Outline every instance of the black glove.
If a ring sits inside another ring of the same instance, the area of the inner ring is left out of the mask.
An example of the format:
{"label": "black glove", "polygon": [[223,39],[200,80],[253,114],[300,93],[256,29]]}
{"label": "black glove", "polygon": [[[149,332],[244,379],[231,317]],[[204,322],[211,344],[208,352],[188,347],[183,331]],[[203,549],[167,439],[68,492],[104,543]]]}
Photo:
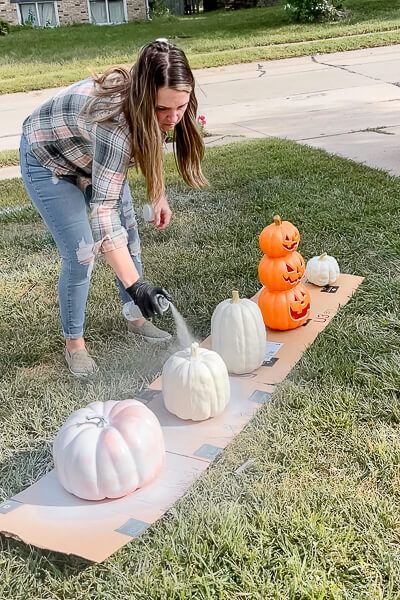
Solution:
{"label": "black glove", "polygon": [[169,301],[171,301],[171,297],[165,289],[159,286],[155,286],[151,283],[147,282],[140,278],[136,283],[126,289],[133,301],[139,308],[145,318],[149,318],[158,315],[162,315],[163,311],[159,304],[157,296],[162,295]]}

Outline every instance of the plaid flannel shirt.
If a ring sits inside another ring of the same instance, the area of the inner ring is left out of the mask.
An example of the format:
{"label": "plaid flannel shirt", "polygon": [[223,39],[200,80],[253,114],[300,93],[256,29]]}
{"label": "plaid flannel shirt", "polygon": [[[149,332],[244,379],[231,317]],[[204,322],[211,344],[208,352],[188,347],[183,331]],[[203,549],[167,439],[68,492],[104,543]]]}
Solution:
{"label": "plaid flannel shirt", "polygon": [[56,95],[37,108],[24,122],[23,130],[33,153],[41,164],[50,170],[58,177],[69,176],[88,179],[92,186],[92,196],[90,202],[91,227],[97,251],[106,252],[127,245],[128,235],[120,220],[119,211],[121,191],[126,178],[127,170],[131,164],[131,136],[124,115],[110,122],[102,123],[94,123],[84,112],[85,104],[93,97],[94,91],[93,80],[87,79],[71,86]]}

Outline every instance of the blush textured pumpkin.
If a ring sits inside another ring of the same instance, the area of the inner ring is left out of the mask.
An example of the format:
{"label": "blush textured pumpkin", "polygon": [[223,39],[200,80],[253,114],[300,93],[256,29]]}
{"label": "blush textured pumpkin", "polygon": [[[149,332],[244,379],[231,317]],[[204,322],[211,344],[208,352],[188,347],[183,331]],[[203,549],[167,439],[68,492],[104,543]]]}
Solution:
{"label": "blush textured pumpkin", "polygon": [[165,448],[162,430],[156,415],[139,401],[129,399],[120,401],[94,402],[74,412],[60,429],[53,444],[53,452],[56,474],[61,485],[69,492],[80,498],[88,500],[98,500],[122,497],[151,482],[159,475],[165,460]]}
{"label": "blush textured pumpkin", "polygon": [[266,332],[261,311],[255,302],[244,298],[240,299],[238,291],[233,290],[231,299],[224,300],[215,308],[211,321],[211,331],[212,349],[222,357],[230,373],[240,374],[249,373],[260,367],[265,357],[266,343]]}
{"label": "blush textured pumpkin", "polygon": [[164,402],[166,409],[173,414],[185,420],[201,421],[218,415],[224,410],[229,401],[230,395],[230,386],[227,368],[222,358],[215,352],[204,348],[200,348],[198,343],[194,342],[189,348],[175,353],[165,362],[162,373],[162,386]]}
{"label": "blush textured pumpkin", "polygon": [[288,221],[282,221],[279,215],[275,215],[273,218],[273,223],[264,228],[259,237],[259,244],[262,252],[272,258],[283,256],[297,250],[300,239],[300,235],[298,230],[293,224]]}
{"label": "blush textured pumpkin", "polygon": [[271,290],[278,291],[282,291],[290,289],[297,285],[301,280],[305,271],[305,265],[303,257],[296,251],[281,257],[271,258],[264,254],[259,264],[258,271],[258,275],[261,282],[264,286]]}
{"label": "blush textured pumpkin", "polygon": [[309,318],[311,302],[310,295],[306,287],[300,283],[295,288],[285,291],[271,291],[265,288],[261,291],[259,298],[259,305],[262,312],[265,324],[272,329],[281,330],[288,330],[296,328],[300,326]]}

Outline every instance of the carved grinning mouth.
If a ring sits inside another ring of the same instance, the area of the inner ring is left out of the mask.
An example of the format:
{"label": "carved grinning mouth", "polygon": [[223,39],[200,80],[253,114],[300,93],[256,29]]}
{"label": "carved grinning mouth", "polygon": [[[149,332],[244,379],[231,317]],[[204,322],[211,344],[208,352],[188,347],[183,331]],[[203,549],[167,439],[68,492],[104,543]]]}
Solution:
{"label": "carved grinning mouth", "polygon": [[283,244],[284,248],[291,251],[292,250],[293,250],[298,247],[298,242],[294,241],[290,242],[291,241],[284,241]]}
{"label": "carved grinning mouth", "polygon": [[310,309],[310,305],[308,303],[301,312],[294,311],[291,307],[290,310],[290,315],[293,320],[298,320],[306,316],[308,313]]}
{"label": "carved grinning mouth", "polygon": [[297,274],[297,278],[294,280],[291,279],[290,275],[287,277],[283,276],[283,279],[287,282],[288,282],[293,285],[298,283],[299,279],[300,279],[299,274]]}

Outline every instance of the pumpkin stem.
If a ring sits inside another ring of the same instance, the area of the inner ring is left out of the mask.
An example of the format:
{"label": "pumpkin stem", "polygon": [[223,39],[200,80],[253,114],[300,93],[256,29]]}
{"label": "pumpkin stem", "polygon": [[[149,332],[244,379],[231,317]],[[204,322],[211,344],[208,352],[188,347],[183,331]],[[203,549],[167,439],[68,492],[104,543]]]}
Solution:
{"label": "pumpkin stem", "polygon": [[325,252],[319,256],[319,260],[321,260],[325,259],[326,256],[327,258],[327,253]]}
{"label": "pumpkin stem", "polygon": [[275,215],[273,218],[273,220],[276,226],[280,226],[282,223],[281,217],[279,215]]}
{"label": "pumpkin stem", "polygon": [[[93,421],[97,419],[98,420],[97,423],[94,423],[97,427],[102,428],[106,426],[107,425],[107,421],[103,416],[95,415],[96,416],[88,417],[87,415],[86,420],[87,421]],[[86,423],[79,423],[76,425],[83,425]]]}
{"label": "pumpkin stem", "polygon": [[240,299],[239,296],[239,292],[237,290],[233,290],[232,293],[232,298],[231,303],[239,303]]}
{"label": "pumpkin stem", "polygon": [[191,357],[193,358],[197,358],[199,354],[199,345],[197,342],[193,342],[191,345]]}

